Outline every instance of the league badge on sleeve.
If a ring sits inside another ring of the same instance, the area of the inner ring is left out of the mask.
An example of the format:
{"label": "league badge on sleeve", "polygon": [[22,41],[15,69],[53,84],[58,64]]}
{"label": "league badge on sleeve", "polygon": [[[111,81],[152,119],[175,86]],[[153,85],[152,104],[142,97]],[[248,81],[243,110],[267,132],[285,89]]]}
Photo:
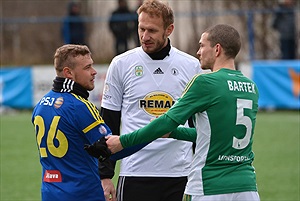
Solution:
{"label": "league badge on sleeve", "polygon": [[106,136],[107,135],[111,135],[111,131],[109,127],[107,125],[101,124],[99,128],[99,131],[102,135]]}

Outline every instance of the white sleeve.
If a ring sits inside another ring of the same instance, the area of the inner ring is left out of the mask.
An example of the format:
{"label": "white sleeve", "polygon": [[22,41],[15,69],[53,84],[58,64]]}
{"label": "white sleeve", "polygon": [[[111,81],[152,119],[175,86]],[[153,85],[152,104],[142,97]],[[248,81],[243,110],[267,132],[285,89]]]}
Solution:
{"label": "white sleeve", "polygon": [[123,92],[123,86],[122,81],[123,83],[122,74],[121,70],[120,72],[121,67],[117,65],[119,64],[118,63],[114,58],[109,66],[106,76],[104,88],[103,92],[103,96],[102,100],[101,107],[112,110],[117,111],[121,111]]}

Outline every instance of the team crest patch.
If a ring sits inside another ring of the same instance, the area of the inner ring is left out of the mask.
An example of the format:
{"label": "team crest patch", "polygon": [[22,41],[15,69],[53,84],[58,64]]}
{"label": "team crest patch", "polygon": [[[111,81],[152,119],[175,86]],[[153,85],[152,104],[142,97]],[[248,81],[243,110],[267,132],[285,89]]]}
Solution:
{"label": "team crest patch", "polygon": [[136,66],[135,69],[135,75],[138,76],[142,76],[143,74],[143,67],[141,66]]}
{"label": "team crest patch", "polygon": [[64,101],[63,97],[60,97],[56,99],[54,105],[55,108],[57,109],[61,107]]}
{"label": "team crest patch", "polygon": [[178,75],[179,73],[178,69],[174,68],[172,68],[171,71],[172,75]]}

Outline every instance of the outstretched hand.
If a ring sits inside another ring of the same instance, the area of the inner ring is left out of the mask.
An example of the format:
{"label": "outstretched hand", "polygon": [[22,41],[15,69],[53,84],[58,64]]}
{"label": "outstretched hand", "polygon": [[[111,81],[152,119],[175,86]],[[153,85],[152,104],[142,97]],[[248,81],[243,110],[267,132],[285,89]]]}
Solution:
{"label": "outstretched hand", "polygon": [[123,148],[122,146],[119,137],[120,139],[120,136],[114,135],[109,135],[111,136],[106,136],[106,143],[108,148],[113,154],[122,150]]}
{"label": "outstretched hand", "polygon": [[84,145],[84,149],[92,156],[100,160],[101,161],[103,161],[110,157],[111,153],[106,144],[106,140],[105,137],[103,137],[101,138],[91,145],[86,144]]}

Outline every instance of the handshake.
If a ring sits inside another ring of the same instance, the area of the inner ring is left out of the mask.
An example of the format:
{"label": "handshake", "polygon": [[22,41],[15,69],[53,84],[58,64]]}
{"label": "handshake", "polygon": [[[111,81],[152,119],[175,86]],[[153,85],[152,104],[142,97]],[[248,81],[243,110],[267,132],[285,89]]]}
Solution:
{"label": "handshake", "polygon": [[85,144],[84,146],[84,150],[85,150],[92,156],[98,159],[102,162],[109,158],[110,157],[112,153],[111,152],[108,148],[107,146],[105,137],[101,137],[100,139],[95,142],[91,145]]}

